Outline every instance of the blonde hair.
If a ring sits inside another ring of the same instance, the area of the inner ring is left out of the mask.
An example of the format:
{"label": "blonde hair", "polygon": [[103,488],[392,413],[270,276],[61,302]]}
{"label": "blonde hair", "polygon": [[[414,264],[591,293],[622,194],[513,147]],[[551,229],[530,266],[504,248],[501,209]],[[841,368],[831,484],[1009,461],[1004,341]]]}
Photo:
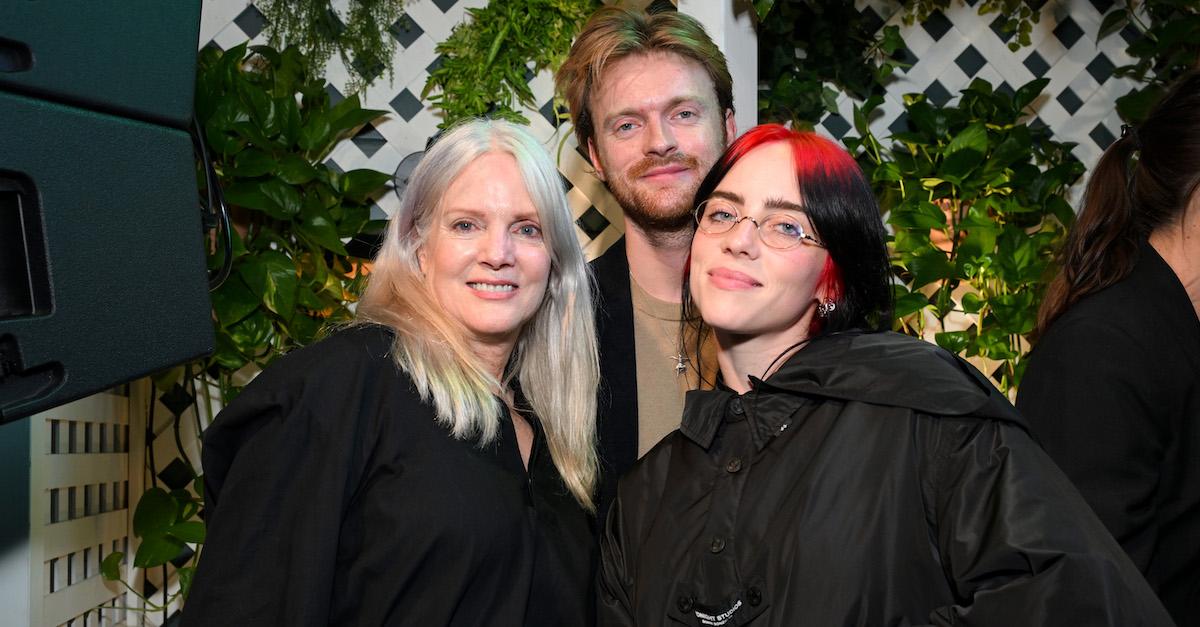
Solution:
{"label": "blonde hair", "polygon": [[723,54],[696,19],[675,10],[648,14],[644,11],[615,7],[602,7],[591,16],[574,42],[568,55],[555,76],[556,88],[568,105],[579,145],[584,148],[594,135],[594,121],[591,116],[589,101],[592,89],[600,80],[607,63],[638,54],[672,53],[699,63],[712,80],[722,113],[733,110],[732,79]]}
{"label": "blonde hair", "polygon": [[[552,459],[572,494],[586,509],[593,510],[592,496],[598,473],[595,446],[596,391],[599,375],[589,272],[576,235],[558,171],[543,148],[519,126],[500,120],[470,119],[453,127],[429,149],[412,175],[399,209],[392,218],[357,312],[357,322],[375,322],[394,329],[393,359],[412,379],[423,400],[434,405],[437,418],[458,439],[478,438],[480,446],[495,440],[503,407],[498,398],[514,377],[544,429]],[[474,160],[493,152],[507,153],[515,158],[527,190],[537,209],[551,266],[546,296],[532,319],[523,327],[509,362],[505,381],[496,380],[470,348],[462,324],[448,317],[422,276],[416,254],[427,239],[449,184]]]}

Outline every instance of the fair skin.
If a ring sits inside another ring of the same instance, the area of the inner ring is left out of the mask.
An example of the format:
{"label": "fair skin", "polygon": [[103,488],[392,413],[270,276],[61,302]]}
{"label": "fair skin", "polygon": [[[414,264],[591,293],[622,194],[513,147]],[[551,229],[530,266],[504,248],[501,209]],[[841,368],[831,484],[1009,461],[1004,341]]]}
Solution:
{"label": "fair skin", "polygon": [[1177,221],[1162,226],[1151,233],[1149,240],[1151,245],[1171,268],[1182,283],[1193,305],[1198,317],[1200,317],[1200,190],[1193,195],[1188,207]]}
{"label": "fair skin", "polygon": [[[435,296],[448,316],[462,324],[474,352],[498,380],[501,376],[524,325],[535,315],[546,294],[552,261],[543,238],[538,211],[523,182],[516,160],[509,153],[486,153],[467,166],[448,186],[426,239],[417,253],[419,265]],[[522,459],[527,467],[534,434],[531,427],[516,411],[510,411]],[[510,392],[505,400],[511,408],[513,402]]]}
{"label": "fair skin", "polygon": [[[744,219],[728,232],[716,235],[697,231],[691,247],[690,287],[693,300],[706,323],[713,328],[718,346],[718,362],[724,382],[740,394],[750,390],[748,375],[765,378],[786,359],[786,355],[799,349],[793,345],[807,338],[817,305],[825,296],[817,287],[828,254],[825,249],[806,241],[785,251],[764,245],[753,222]],[[711,197],[725,199],[737,208],[738,216],[749,216],[761,223],[768,215],[782,213],[789,216],[808,233],[816,235],[803,209],[790,146],[779,141],[756,147],[739,160],[716,188]]]}
{"label": "fair skin", "polygon": [[631,55],[608,63],[588,102],[595,129],[594,136],[587,144],[598,177],[605,182],[627,213],[625,245],[633,280],[655,299],[677,303],[681,300],[679,291],[691,237],[690,214],[694,194],[703,178],[737,131],[732,110],[721,110],[713,83],[700,63],[669,52]]}

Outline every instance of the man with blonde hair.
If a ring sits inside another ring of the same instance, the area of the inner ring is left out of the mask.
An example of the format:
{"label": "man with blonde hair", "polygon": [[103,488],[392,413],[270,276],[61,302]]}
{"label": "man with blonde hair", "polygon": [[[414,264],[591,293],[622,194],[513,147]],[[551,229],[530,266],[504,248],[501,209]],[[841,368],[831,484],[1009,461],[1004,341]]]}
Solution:
{"label": "man with blonde hair", "polygon": [[589,19],[557,74],[556,84],[569,106],[579,144],[587,150],[596,173],[624,209],[626,235],[592,263],[599,290],[597,322],[600,343],[601,383],[598,414],[602,476],[599,506],[602,515],[615,494],[617,477],[679,424],[685,391],[700,384],[701,375],[687,360],[679,339],[681,286],[691,238],[694,195],[705,175],[736,133],[731,80],[724,56],[695,19],[675,11],[651,13],[605,6]]}

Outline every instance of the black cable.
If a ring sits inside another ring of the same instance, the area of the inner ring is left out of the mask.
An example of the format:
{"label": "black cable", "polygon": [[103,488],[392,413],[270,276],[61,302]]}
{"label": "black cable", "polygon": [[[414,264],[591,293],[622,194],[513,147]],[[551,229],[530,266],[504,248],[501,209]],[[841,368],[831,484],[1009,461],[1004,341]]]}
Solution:
{"label": "black cable", "polygon": [[[215,275],[209,274],[209,291],[214,291],[220,287],[228,277],[231,272],[233,252],[232,234],[228,210],[207,147],[202,128],[197,118],[192,118],[192,133],[193,143],[202,164],[205,179],[206,195],[204,222],[204,232],[218,227],[218,252],[224,243],[224,253],[221,267]],[[217,223],[213,224],[215,218]]]}

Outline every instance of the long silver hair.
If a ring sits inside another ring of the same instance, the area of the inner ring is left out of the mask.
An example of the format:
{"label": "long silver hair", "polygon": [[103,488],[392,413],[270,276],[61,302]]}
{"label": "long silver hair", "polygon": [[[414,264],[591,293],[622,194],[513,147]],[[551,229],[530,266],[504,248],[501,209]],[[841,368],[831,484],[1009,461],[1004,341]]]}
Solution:
{"label": "long silver hair", "polygon": [[595,446],[596,391],[599,373],[589,273],[557,170],[543,147],[521,127],[502,120],[473,119],[457,125],[434,143],[413,173],[398,211],[392,218],[357,311],[358,321],[382,324],[396,331],[392,354],[396,364],[410,376],[424,400],[434,406],[437,417],[458,439],[476,438],[483,445],[495,439],[504,408],[500,400],[511,380],[500,381],[488,371],[469,346],[463,325],[445,314],[419,267],[417,254],[428,238],[451,182],[475,159],[492,152],[508,153],[516,160],[526,188],[536,207],[551,265],[547,292],[537,312],[521,331],[507,370],[509,379],[515,378],[545,431],[550,453],[568,488],[582,505],[591,509],[598,468]]}

